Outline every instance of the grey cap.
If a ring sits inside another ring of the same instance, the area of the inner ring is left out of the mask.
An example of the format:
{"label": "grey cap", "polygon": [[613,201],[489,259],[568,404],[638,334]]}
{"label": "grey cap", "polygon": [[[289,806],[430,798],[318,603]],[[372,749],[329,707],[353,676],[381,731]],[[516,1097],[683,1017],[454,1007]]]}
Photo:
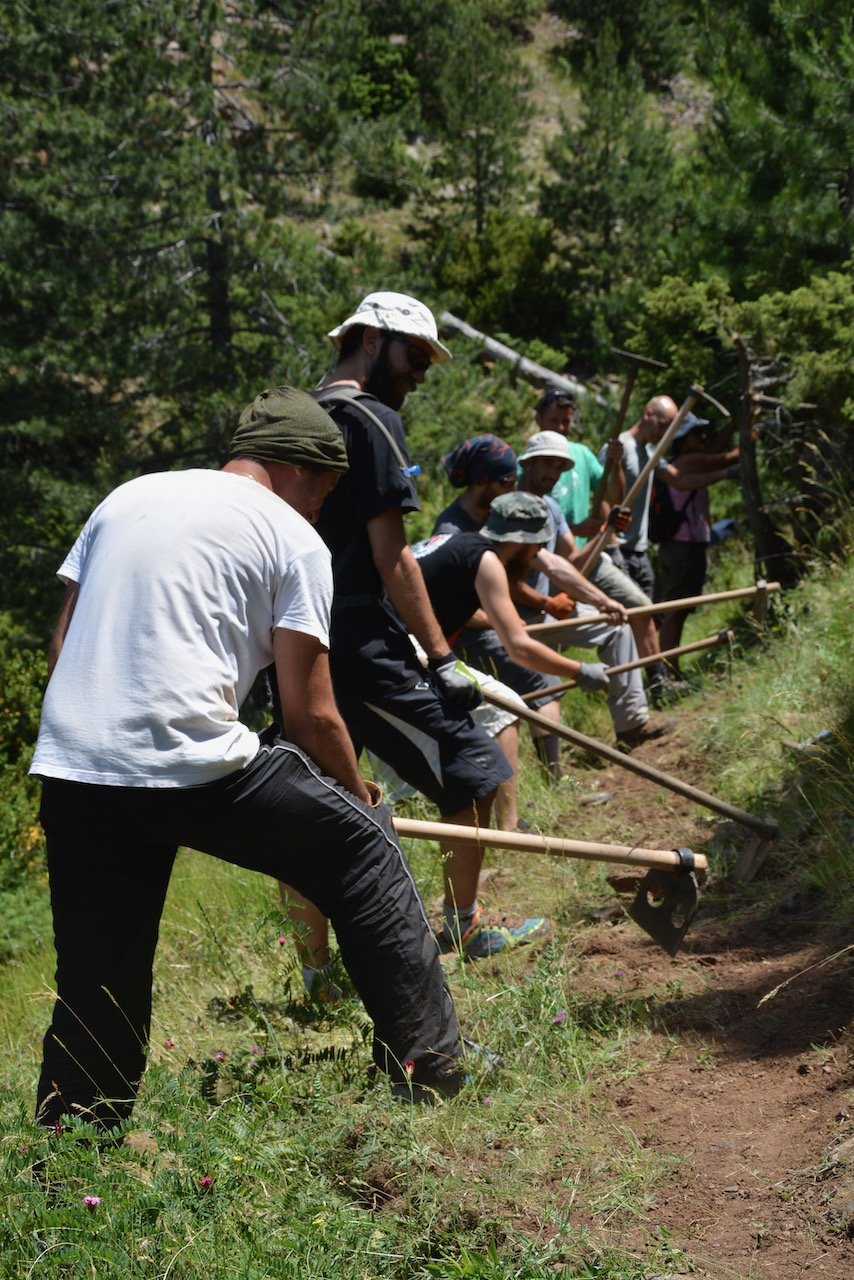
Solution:
{"label": "grey cap", "polygon": [[498,497],[491,503],[488,517],[480,532],[484,537],[497,542],[513,542],[525,544],[545,544],[550,536],[548,507],[542,498],[531,493],[515,491]]}

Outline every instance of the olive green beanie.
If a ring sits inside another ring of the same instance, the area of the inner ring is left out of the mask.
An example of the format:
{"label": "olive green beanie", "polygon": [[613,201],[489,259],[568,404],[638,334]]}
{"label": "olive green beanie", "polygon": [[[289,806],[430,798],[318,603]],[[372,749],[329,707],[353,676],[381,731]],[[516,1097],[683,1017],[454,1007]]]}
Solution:
{"label": "olive green beanie", "polygon": [[289,386],[280,386],[262,391],[242,412],[230,446],[229,459],[242,457],[264,462],[275,462],[342,472],[348,469],[347,453],[341,431],[326,411],[307,393]]}

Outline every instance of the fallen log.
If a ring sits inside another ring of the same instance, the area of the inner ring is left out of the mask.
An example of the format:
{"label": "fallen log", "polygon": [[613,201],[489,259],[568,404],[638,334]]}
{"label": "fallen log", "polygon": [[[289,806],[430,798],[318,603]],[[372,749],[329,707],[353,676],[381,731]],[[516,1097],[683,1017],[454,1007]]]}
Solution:
{"label": "fallen log", "polygon": [[[575,378],[557,373],[521,355],[513,349],[481,332],[446,310],[439,317],[440,327],[480,343],[488,354],[495,359],[510,363],[519,375],[538,389],[553,389],[563,391],[576,400],[581,400],[591,395],[586,386]],[[597,393],[591,396],[600,406],[607,406],[609,400]]]}

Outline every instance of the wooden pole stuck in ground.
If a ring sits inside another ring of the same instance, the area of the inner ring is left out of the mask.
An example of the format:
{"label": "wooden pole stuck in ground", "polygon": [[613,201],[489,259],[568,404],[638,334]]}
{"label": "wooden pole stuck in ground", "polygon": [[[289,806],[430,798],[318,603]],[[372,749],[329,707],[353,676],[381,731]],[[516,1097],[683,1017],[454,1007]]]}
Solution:
{"label": "wooden pole stuck in ground", "polygon": [[[609,676],[644,667],[659,661],[682,655],[707,649],[731,641],[734,637],[732,631],[724,630],[714,635],[679,647],[642,657],[630,662],[607,668],[606,671]],[[520,695],[523,701],[531,702],[543,697],[545,692],[552,694],[569,690],[577,687],[575,680],[568,680],[541,690],[537,690]]]}
{"label": "wooden pole stuck in ground", "polygon": [[[676,850],[659,850],[594,842],[584,842],[533,833],[510,832],[434,822],[395,818],[393,823],[399,837],[447,842],[472,844],[480,848],[491,847],[526,852],[544,853],[550,856],[650,868],[684,869],[684,861]],[[704,871],[709,865],[703,854],[693,854],[693,870]]]}
{"label": "wooden pole stuck in ground", "polygon": [[[630,608],[626,612],[629,619],[654,614],[696,608],[707,604],[742,598],[754,597],[759,593],[766,595],[781,590],[781,584],[777,582],[766,583],[761,581],[749,587],[731,590]],[[571,630],[589,623],[596,623],[609,620],[609,615],[602,613],[575,616],[568,619],[532,624],[527,627],[528,633],[536,635],[553,635],[563,630]],[[567,645],[571,644],[571,640],[567,640]]]}

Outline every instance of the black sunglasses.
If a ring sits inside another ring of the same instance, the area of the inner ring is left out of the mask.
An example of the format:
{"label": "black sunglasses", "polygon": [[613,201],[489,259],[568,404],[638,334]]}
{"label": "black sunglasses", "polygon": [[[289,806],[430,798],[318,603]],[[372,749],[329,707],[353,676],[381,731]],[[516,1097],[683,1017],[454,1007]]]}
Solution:
{"label": "black sunglasses", "polygon": [[394,334],[392,339],[403,345],[406,350],[408,363],[414,372],[423,373],[429,368],[432,360],[432,353],[416,345],[405,337],[399,334]]}

